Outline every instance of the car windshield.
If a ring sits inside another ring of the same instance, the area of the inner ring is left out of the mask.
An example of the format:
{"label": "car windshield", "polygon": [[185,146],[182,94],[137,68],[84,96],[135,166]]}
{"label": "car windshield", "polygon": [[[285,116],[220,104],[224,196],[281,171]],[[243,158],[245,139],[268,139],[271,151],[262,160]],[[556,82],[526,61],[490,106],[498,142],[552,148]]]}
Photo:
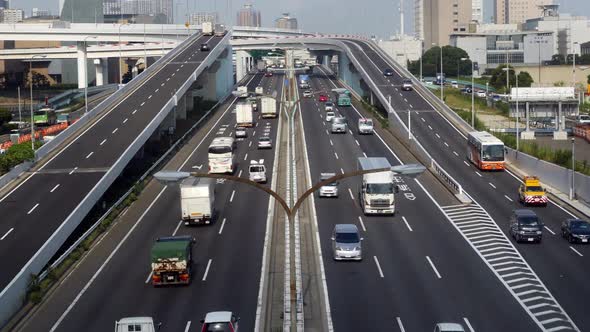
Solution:
{"label": "car windshield", "polygon": [[357,243],[359,242],[359,238],[358,233],[336,233],[335,240],[338,243]]}
{"label": "car windshield", "polygon": [[223,154],[232,152],[232,148],[228,146],[211,146],[210,148],[209,146],[208,152],[212,154]]}
{"label": "car windshield", "polygon": [[403,84],[411,84],[412,83],[411,80],[405,80],[404,79]]}
{"label": "car windshield", "polygon": [[361,121],[360,119],[360,124],[363,125],[367,125],[371,126],[373,125],[373,121],[370,119],[362,119]]}
{"label": "car windshield", "polygon": [[523,216],[519,218],[519,222],[524,225],[527,226],[536,226],[539,224],[539,220],[538,219],[536,216]]}
{"label": "car windshield", "polygon": [[579,119],[585,121],[590,121],[590,116],[588,115],[581,115],[580,114]]}
{"label": "car windshield", "polygon": [[242,127],[238,127],[236,130],[241,132],[246,131],[246,129]]}
{"label": "car windshield", "polygon": [[502,145],[487,145],[489,146],[484,146],[482,150],[482,157],[484,161],[504,161],[504,146]]}
{"label": "car windshield", "polygon": [[391,183],[385,183],[383,184],[367,184],[367,188],[366,190],[367,194],[389,194],[393,193],[393,184]]}
{"label": "car windshield", "polygon": [[264,172],[265,171],[264,166],[250,166],[250,170],[249,168],[250,173]]}
{"label": "car windshield", "polygon": [[262,137],[258,140],[261,142],[269,142],[270,140],[270,138],[268,137]]}
{"label": "car windshield", "polygon": [[230,332],[232,331],[230,327],[229,323],[207,323],[205,328],[204,331],[209,332]]}
{"label": "car windshield", "polygon": [[333,123],[336,124],[346,124],[346,122],[347,122],[345,118],[341,117],[336,117],[335,119],[334,117]]}
{"label": "car windshield", "polygon": [[583,231],[590,231],[590,223],[583,221],[579,220],[577,221],[573,221],[571,224],[571,229],[573,229]]}
{"label": "car windshield", "polygon": [[539,192],[543,191],[543,188],[539,186],[529,186],[525,188],[527,189],[525,190],[535,192]]}

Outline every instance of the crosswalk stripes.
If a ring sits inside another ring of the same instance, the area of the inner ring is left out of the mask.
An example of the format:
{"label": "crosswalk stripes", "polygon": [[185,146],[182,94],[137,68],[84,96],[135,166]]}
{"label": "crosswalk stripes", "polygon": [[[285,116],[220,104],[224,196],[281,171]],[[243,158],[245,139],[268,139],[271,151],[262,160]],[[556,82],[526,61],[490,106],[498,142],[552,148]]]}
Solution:
{"label": "crosswalk stripes", "polygon": [[442,207],[442,211],[455,227],[475,250],[489,267],[543,331],[580,331],[542,282],[511,242],[485,210],[477,204],[473,203],[469,205],[457,205]]}

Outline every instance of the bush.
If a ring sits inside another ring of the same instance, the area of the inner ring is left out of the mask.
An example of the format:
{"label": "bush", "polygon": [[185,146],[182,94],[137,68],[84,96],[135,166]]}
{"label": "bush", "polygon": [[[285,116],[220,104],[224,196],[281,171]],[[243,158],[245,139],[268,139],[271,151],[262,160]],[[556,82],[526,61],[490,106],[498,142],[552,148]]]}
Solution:
{"label": "bush", "polygon": [[[34,159],[34,154],[30,142],[25,142],[23,143],[14,145],[8,149],[6,153],[0,156],[0,174],[6,173],[12,168],[17,165],[25,161]],[[35,141],[35,147],[37,150],[41,145],[40,141]]]}

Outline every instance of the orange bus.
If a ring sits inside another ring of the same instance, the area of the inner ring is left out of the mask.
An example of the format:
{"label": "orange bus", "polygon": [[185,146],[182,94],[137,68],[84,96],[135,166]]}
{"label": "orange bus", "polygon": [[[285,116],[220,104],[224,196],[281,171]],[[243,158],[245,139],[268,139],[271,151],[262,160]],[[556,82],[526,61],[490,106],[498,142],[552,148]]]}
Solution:
{"label": "orange bus", "polygon": [[468,135],[468,142],[467,155],[468,159],[480,169],[483,170],[505,170],[505,149],[504,144],[501,140],[487,132],[483,131],[478,132],[470,132]]}

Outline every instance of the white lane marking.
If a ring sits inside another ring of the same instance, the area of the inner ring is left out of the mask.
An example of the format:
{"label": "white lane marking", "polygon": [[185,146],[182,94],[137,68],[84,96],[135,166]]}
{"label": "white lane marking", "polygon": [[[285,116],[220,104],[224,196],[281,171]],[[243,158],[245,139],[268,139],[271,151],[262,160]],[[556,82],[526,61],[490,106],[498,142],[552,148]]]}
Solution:
{"label": "white lane marking", "polygon": [[152,95],[149,95],[148,98],[148,100],[152,98]]}
{"label": "white lane marking", "polygon": [[463,319],[468,328],[470,332],[475,332],[475,331],[470,322],[465,316]]}
{"label": "white lane marking", "polygon": [[[180,68],[178,68],[177,67],[176,72],[179,72]],[[174,73],[173,74],[174,76]]]}
{"label": "white lane marking", "polygon": [[170,79],[170,77],[166,79],[167,83]]}
{"label": "white lane marking", "polygon": [[132,113],[133,116],[137,111],[137,109],[135,109]]}
{"label": "white lane marking", "polygon": [[172,234],[172,236],[176,236],[177,233],[180,227],[183,222],[182,218],[177,224],[177,225],[174,230]]}
{"label": "white lane marking", "polygon": [[444,142],[444,144],[446,147],[450,147],[449,146],[447,142]]}
{"label": "white lane marking", "polygon": [[244,157],[244,161],[247,160],[248,154],[247,152]]}
{"label": "white lane marking", "polygon": [[396,320],[400,330],[400,332],[405,332],[405,330],[400,317],[396,317]]}
{"label": "white lane marking", "polygon": [[74,167],[69,173],[69,175],[73,174],[78,168],[79,167]]}
{"label": "white lane marking", "polygon": [[359,215],[358,218],[358,219],[360,223],[363,230],[364,231],[366,232],[366,228],[362,219]]}
{"label": "white lane marking", "polygon": [[353,135],[352,131],[349,129],[350,136],[351,135]]}
{"label": "white lane marking", "polygon": [[359,146],[360,146],[360,142],[359,144],[358,140],[355,139],[356,144]]}
{"label": "white lane marking", "polygon": [[190,330],[191,322],[192,321],[188,321],[186,326],[184,332],[188,332]]}
{"label": "white lane marking", "polygon": [[208,263],[207,264],[205,272],[203,276],[202,281],[206,281],[207,276],[210,268],[211,262],[212,264],[212,259],[209,259]]}
{"label": "white lane marking", "polygon": [[342,167],[341,169],[341,173],[344,174],[345,173]]}
{"label": "white lane marking", "polygon": [[330,138],[330,144],[333,146],[334,145],[332,140]]}
{"label": "white lane marking", "polygon": [[50,193],[52,193],[61,185],[59,184],[58,184],[54,186],[53,189],[50,190]]}
{"label": "white lane marking", "polygon": [[153,92],[156,93],[159,91],[159,88],[158,88]]}
{"label": "white lane marking", "polygon": [[172,73],[171,77],[175,76],[175,73]]}
{"label": "white lane marking", "polygon": [[482,175],[478,172],[476,171],[475,173],[480,177],[482,177]]}
{"label": "white lane marking", "polygon": [[226,218],[225,217],[222,221],[222,224],[218,233],[220,236],[222,233],[223,229],[226,222]]}
{"label": "white lane marking", "polygon": [[408,105],[410,106],[408,107],[413,108],[413,105],[411,104]]}
{"label": "white lane marking", "polygon": [[463,161],[465,165],[469,167],[470,165],[467,161]]}
{"label": "white lane marking", "polygon": [[547,230],[547,231],[553,235],[557,234],[551,230],[551,229],[546,226],[543,227]]}
{"label": "white lane marking", "polygon": [[123,122],[121,123],[125,124],[128,120],[128,118],[125,118]]}
{"label": "white lane marking", "polygon": [[442,278],[440,274],[432,261],[429,256],[426,256],[426,258],[433,270],[438,278],[439,279],[441,279]]}
{"label": "white lane marking", "polygon": [[509,196],[505,195],[504,196],[505,198],[511,202],[513,202],[513,201]]}
{"label": "white lane marking", "polygon": [[61,323],[78,302],[105,267],[111,260],[125,242],[127,239],[139,224],[140,222],[151,209],[156,202],[166,189],[168,186],[164,186],[163,188],[152,202],[139,218],[136,222],[114,249],[107,258],[102,264],[92,277],[69,305],[68,307],[55,323],[50,330],[50,332],[54,332],[58,328]]}
{"label": "white lane marking", "polygon": [[39,203],[35,204],[27,213],[27,215],[30,215],[39,205]]}
{"label": "white lane marking", "polygon": [[5,239],[14,229],[15,228],[12,228],[8,230],[0,239],[0,241]]}
{"label": "white lane marking", "polygon": [[233,199],[235,194],[235,190],[233,190],[229,201],[231,202],[229,203],[233,202]]}
{"label": "white lane marking", "polygon": [[577,250],[571,246],[568,247],[578,255],[581,257],[583,257],[583,254],[581,253]]}
{"label": "white lane marking", "polygon": [[86,159],[90,158],[93,154],[95,152],[91,152],[86,156],[85,160]]}
{"label": "white lane marking", "polygon": [[249,147],[251,147],[252,143],[252,141],[249,142]]}
{"label": "white lane marking", "polygon": [[145,284],[148,284],[150,281],[152,277],[153,271],[150,271],[145,281]]}
{"label": "white lane marking", "polygon": [[103,140],[100,144],[101,147],[107,140],[108,139],[103,139]]}
{"label": "white lane marking", "polygon": [[413,230],[407,220],[403,215],[402,218],[402,219],[409,230],[411,232],[413,232]]}
{"label": "white lane marking", "polygon": [[334,154],[337,160],[338,159],[339,159],[338,155],[335,151]]}
{"label": "white lane marking", "polygon": [[255,136],[256,132],[257,131],[253,131],[253,135],[251,136]]}
{"label": "white lane marking", "polygon": [[425,120],[422,116],[421,119],[424,123],[425,121]]}
{"label": "white lane marking", "polygon": [[373,256],[374,258],[375,263],[377,267],[379,274],[381,278],[384,278],[384,275],[378,260],[376,256]]}
{"label": "white lane marking", "polygon": [[489,184],[492,188],[496,189],[496,186],[490,182]]}
{"label": "white lane marking", "polygon": [[433,129],[429,124],[428,127],[430,130],[434,130]]}
{"label": "white lane marking", "polygon": [[354,196],[350,188],[348,188],[349,193],[352,200],[354,200]]}
{"label": "white lane marking", "polygon": [[458,157],[459,156],[457,152],[455,151],[453,151],[453,155],[454,154]]}
{"label": "white lane marking", "polygon": [[238,176],[239,177],[241,177],[242,173],[242,170],[240,170]]}
{"label": "white lane marking", "polygon": [[141,107],[145,105],[145,101],[141,103],[140,106]]}
{"label": "white lane marking", "polygon": [[327,129],[325,131],[328,136],[329,134],[329,133]]}
{"label": "white lane marking", "polygon": [[436,135],[436,137],[440,139],[441,138],[439,134],[438,133],[434,134]]}
{"label": "white lane marking", "polygon": [[118,128],[115,128],[112,132],[112,134],[115,134],[118,130]]}
{"label": "white lane marking", "polygon": [[165,85],[165,81],[164,83],[161,83],[161,87],[163,87]]}
{"label": "white lane marking", "polygon": [[365,152],[363,152],[364,157],[367,158],[367,156]]}

